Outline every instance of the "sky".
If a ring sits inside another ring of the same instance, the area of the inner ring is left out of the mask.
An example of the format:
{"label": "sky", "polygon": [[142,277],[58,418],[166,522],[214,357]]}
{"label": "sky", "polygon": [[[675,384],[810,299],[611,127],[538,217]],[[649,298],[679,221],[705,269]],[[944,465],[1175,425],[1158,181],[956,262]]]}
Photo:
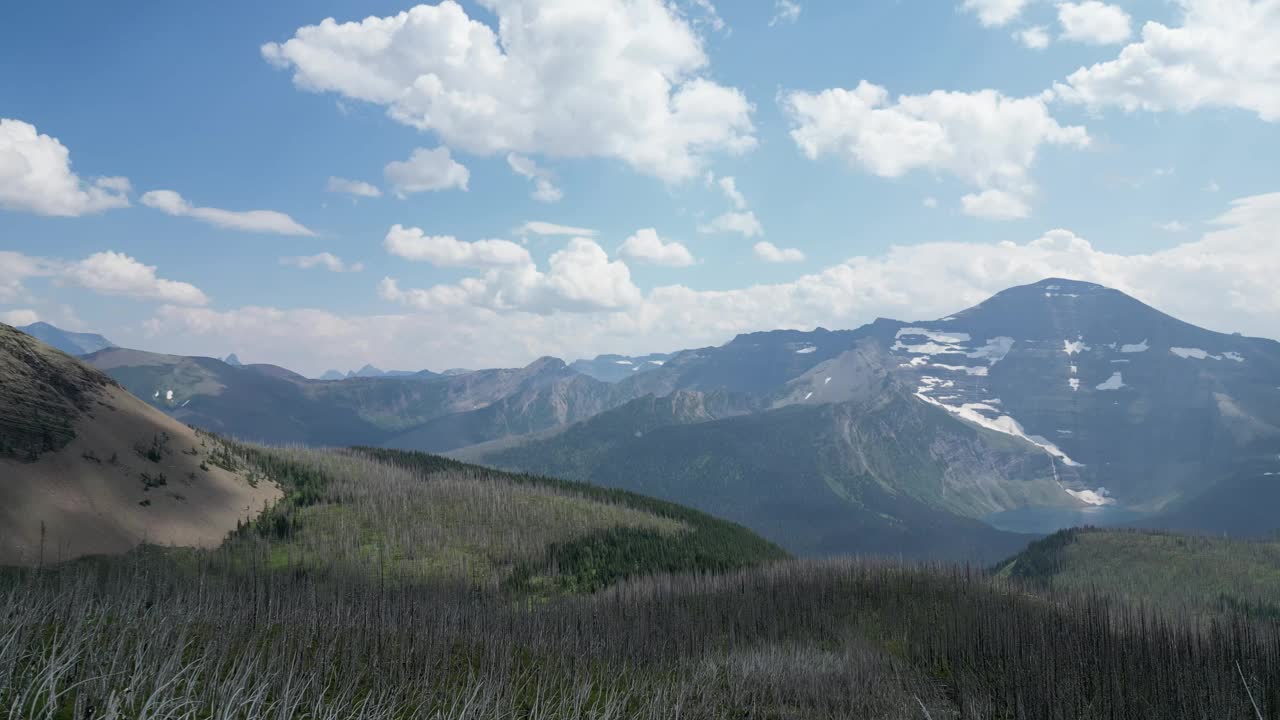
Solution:
{"label": "sky", "polygon": [[639,354],[722,344],[738,333],[779,328],[852,328],[881,316],[910,320],[945,316],[1005,288],[1053,276],[1101,282],[1210,329],[1280,338],[1280,0],[884,0],[486,0],[432,4],[328,0],[206,3],[45,1],[0,7],[0,216],[0,321],[98,332],[129,348],[275,363],[311,375],[374,364],[385,369],[521,366],[544,354],[573,359],[611,352]]}

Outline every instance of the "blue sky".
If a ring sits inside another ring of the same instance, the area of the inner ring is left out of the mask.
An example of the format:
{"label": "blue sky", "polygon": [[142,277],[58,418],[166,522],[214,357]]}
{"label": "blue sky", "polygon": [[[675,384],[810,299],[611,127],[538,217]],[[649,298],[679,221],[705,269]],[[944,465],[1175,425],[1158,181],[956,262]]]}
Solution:
{"label": "blue sky", "polygon": [[[779,327],[852,327],[879,316],[926,317],[946,314],[1005,286],[1055,274],[1106,282],[1211,328],[1280,336],[1275,233],[1280,214],[1274,152],[1280,143],[1280,3],[1273,0],[1092,1],[984,0],[875,2],[487,0],[434,6],[382,2],[8,4],[0,13],[0,63],[18,70],[0,78],[0,320],[49,322],[104,333],[120,344],[170,352],[240,356],[316,374],[327,368],[517,365],[545,353],[571,358],[612,351],[640,353],[724,342],[738,332]],[[331,177],[370,185],[373,198],[330,190]],[[592,231],[542,235],[520,229],[532,221]],[[514,171],[531,164],[553,191]]]}

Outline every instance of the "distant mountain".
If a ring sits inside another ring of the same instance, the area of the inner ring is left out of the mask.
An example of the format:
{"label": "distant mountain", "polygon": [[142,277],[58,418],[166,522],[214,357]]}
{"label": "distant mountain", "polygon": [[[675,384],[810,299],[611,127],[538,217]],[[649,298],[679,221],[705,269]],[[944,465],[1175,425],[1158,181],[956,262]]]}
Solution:
{"label": "distant mountain", "polygon": [[247,478],[229,463],[219,444],[141,402],[101,372],[9,326],[0,324],[0,529],[0,565],[32,565],[94,554],[123,552],[145,541],[159,545],[216,546],[241,521],[252,517],[281,494],[274,484]]}
{"label": "distant mountain", "polygon": [[16,329],[40,340],[50,346],[71,355],[86,355],[99,350],[116,346],[110,340],[98,334],[73,332],[63,330],[45,322],[39,322]]}
{"label": "distant mountain", "polygon": [[243,366],[243,364],[235,353],[231,353],[222,360],[226,363],[234,367],[239,367]]}
{"label": "distant mountain", "polygon": [[321,375],[318,379],[327,381],[343,379],[348,376],[336,370],[330,369]]}
{"label": "distant mountain", "polygon": [[612,354],[605,354],[589,360],[585,359],[576,360],[569,365],[569,369],[604,382],[617,382],[638,373],[658,368],[671,358],[671,354],[653,354],[635,357]]}
{"label": "distant mountain", "polygon": [[535,432],[581,419],[623,402],[610,385],[573,372],[559,359],[543,358],[523,368],[486,370],[448,377],[423,372],[397,376],[354,377],[327,381],[311,380],[281,367],[259,364],[236,367],[214,358],[185,357],[114,348],[90,355],[85,359],[114,378],[135,394],[182,421],[241,439],[277,444],[388,446],[404,449],[446,450],[517,434]]}

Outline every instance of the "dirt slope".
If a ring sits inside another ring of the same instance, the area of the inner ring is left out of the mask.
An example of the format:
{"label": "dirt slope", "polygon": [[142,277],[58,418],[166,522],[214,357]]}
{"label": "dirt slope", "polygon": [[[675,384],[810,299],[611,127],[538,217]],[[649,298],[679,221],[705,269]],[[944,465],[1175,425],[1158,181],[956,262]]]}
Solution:
{"label": "dirt slope", "polygon": [[253,517],[281,494],[272,483],[254,481],[246,471],[225,469],[220,444],[143,403],[98,371],[6,325],[0,324],[0,564],[32,565],[94,554],[121,553],[141,543],[206,547],[218,545],[240,519]]}

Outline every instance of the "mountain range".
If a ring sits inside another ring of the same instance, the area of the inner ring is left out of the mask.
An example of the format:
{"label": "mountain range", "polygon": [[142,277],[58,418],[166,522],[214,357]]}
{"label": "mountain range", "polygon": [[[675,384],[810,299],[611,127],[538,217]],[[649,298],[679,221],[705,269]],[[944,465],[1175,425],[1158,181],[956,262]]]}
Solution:
{"label": "mountain range", "polygon": [[116,346],[110,340],[98,334],[66,331],[44,322],[38,322],[25,326],[16,329],[40,340],[50,346],[61,351],[74,356],[86,355],[107,348]]}
{"label": "mountain range", "polygon": [[976,306],[936,320],[878,320],[853,330],[780,330],[740,335],[724,345],[649,356],[606,355],[572,364],[544,357],[523,368],[481,370],[459,374],[365,372],[321,382],[280,368],[103,347],[85,358],[141,398],[184,422],[246,440],[314,445],[368,445],[439,452],[504,468],[548,474],[657,495],[740,522],[793,551],[808,554],[864,552],[989,559],[1016,550],[1028,536],[1073,524],[1126,524],[1248,534],[1277,528],[1263,501],[1280,493],[1280,342],[1207,331],[1169,316],[1119,291],[1076,280],[1050,279],[1002,291]]}

